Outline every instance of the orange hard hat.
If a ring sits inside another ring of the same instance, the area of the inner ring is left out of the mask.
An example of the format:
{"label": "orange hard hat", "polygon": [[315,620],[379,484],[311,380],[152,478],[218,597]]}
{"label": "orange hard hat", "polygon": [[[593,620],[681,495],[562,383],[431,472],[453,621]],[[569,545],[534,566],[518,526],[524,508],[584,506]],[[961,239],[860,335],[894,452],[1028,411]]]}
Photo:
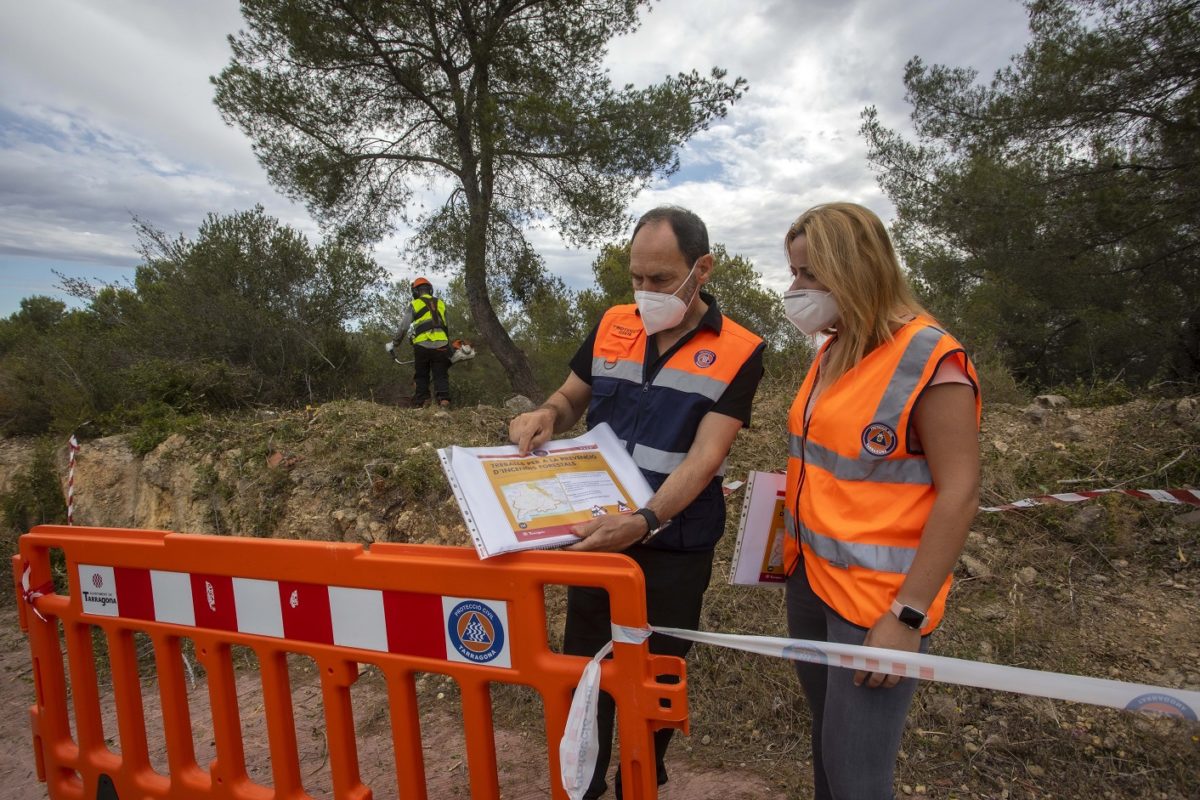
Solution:
{"label": "orange hard hat", "polygon": [[427,278],[423,277],[418,277],[412,281],[412,288],[416,288],[422,286],[431,286],[431,282]]}

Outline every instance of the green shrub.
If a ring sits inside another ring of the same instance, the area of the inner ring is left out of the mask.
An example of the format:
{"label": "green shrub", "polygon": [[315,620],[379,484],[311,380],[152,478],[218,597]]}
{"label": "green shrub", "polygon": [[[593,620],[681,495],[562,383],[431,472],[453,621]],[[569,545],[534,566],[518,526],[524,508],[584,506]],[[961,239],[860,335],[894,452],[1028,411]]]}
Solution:
{"label": "green shrub", "polygon": [[0,516],[7,531],[22,533],[39,524],[65,523],[67,509],[54,462],[52,442],[46,440],[38,445],[31,462],[26,470],[18,473],[13,479],[10,490],[0,495]]}

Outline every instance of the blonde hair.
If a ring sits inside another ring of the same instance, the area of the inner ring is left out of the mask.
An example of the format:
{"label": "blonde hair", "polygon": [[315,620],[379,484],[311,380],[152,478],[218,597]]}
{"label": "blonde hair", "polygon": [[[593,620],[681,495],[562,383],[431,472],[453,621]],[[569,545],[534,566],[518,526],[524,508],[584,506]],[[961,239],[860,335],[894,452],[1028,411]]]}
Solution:
{"label": "blonde hair", "polygon": [[790,227],[785,237],[785,252],[797,237],[806,236],[809,268],[815,279],[828,288],[838,305],[839,319],[836,328],[840,344],[831,354],[823,370],[822,383],[835,380],[856,365],[871,350],[892,339],[892,328],[909,316],[927,313],[916,300],[903,274],[885,226],[874,212],[858,204],[840,202],[818,205],[804,212]]}

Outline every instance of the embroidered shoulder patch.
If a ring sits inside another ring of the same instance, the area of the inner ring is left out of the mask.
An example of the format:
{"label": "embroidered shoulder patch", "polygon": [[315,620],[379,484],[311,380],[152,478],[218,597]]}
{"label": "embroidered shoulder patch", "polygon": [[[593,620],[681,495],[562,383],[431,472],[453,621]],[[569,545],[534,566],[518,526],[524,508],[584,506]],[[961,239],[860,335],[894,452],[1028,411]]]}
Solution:
{"label": "embroidered shoulder patch", "polygon": [[896,448],[898,440],[896,432],[887,424],[880,422],[872,422],[863,429],[861,440],[863,447],[869,454],[880,457],[884,457],[891,454]]}

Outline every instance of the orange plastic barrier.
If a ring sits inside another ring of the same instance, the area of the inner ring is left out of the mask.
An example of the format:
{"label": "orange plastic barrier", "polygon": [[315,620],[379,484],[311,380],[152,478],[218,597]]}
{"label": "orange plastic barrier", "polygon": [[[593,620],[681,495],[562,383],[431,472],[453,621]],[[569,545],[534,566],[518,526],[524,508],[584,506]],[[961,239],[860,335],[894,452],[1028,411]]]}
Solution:
{"label": "orange plastic barrier", "polygon": [[[414,675],[421,673],[449,674],[460,687],[471,797],[500,797],[490,689],[492,682],[534,687],[544,703],[551,795],[563,799],[557,751],[574,688],[587,659],[554,653],[548,647],[544,586],[559,584],[598,586],[608,590],[614,623],[646,628],[643,575],[632,560],[620,555],[534,551],[481,562],[470,549],[377,543],[368,550],[355,544],[248,539],[100,528],[40,526],[23,536],[13,561],[22,629],[28,632],[37,700],[30,710],[38,777],[47,783],[50,798],[305,798],[286,658],[290,652],[309,656],[318,664],[334,796],[362,800],[374,796],[360,775],[350,691],[362,663],[376,666],[387,682],[397,786],[404,800],[428,798]],[[616,698],[625,798],[657,797],[652,733],[662,727],[688,728],[683,660],[650,654],[646,645],[617,644],[602,668],[602,687]],[[248,777],[231,651],[234,644],[253,649],[260,666],[273,781],[267,786]],[[181,640],[190,639],[207,674],[216,758],[208,765],[196,763]],[[150,637],[161,700],[168,775],[151,766],[134,633]],[[110,657],[120,752],[105,744],[92,640],[92,628],[102,630]],[[52,552],[64,557],[69,594],[55,594],[52,582]],[[73,704],[77,738],[72,737],[67,697]],[[656,682],[661,675],[678,676],[677,685]],[[59,622],[69,669],[64,669]]]}

